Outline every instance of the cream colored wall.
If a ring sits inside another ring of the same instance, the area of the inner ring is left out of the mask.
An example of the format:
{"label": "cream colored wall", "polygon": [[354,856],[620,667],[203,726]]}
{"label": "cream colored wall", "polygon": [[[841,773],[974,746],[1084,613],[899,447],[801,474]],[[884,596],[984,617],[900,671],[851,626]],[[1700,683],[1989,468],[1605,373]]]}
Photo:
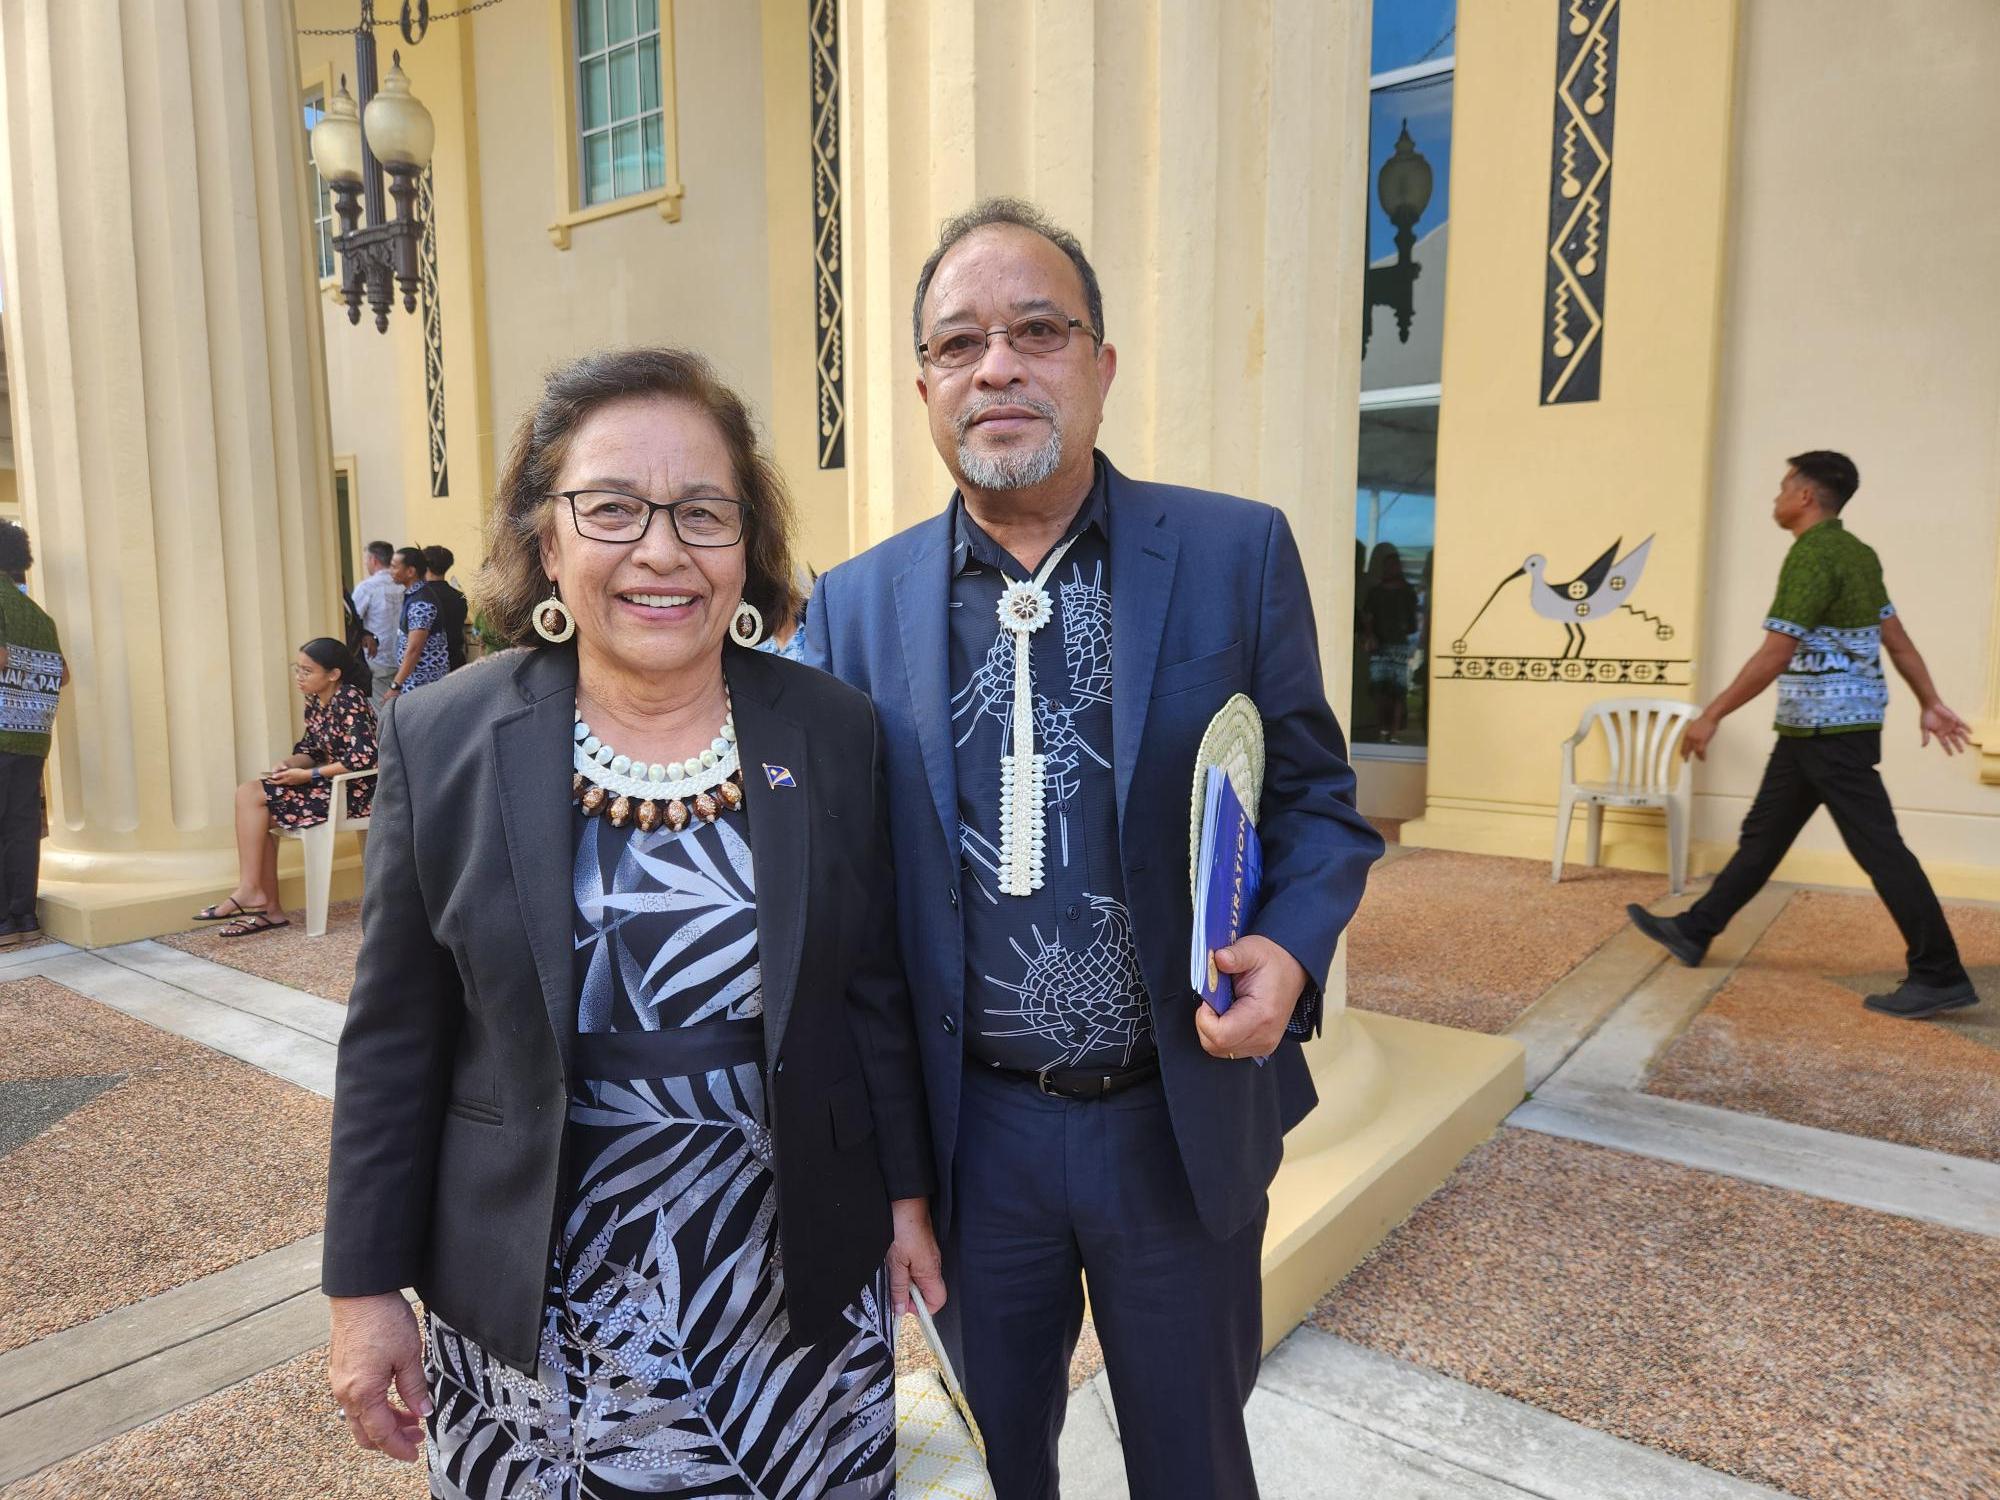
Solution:
{"label": "cream colored wall", "polygon": [[[2000,717],[2000,703],[1987,702],[2000,624],[1992,609],[2000,575],[2000,182],[1991,160],[2000,135],[2000,9],[1987,0],[1934,0],[1920,14],[1866,0],[1759,0],[1744,13],[1719,424],[1701,693],[1712,696],[1755,645],[1788,538],[1770,523],[1768,504],[1789,454],[1811,447],[1836,447],[1854,456],[1864,480],[1845,520],[1880,553],[1891,594],[1947,701],[1970,719]],[[1976,759],[1921,749],[1913,695],[1894,682],[1882,764],[1906,837],[1942,887],[1993,894],[2000,865],[2000,788],[1979,782]],[[1697,787],[1697,837],[1731,845],[1769,749],[1770,694],[1728,721]],[[1824,814],[1813,820],[1782,876],[1860,881]]]}
{"label": "cream colored wall", "polygon": [[765,207],[768,277],[771,395],[764,413],[775,459],[789,481],[799,513],[800,562],[821,571],[850,556],[846,471],[819,468],[817,357],[818,315],[814,258],[812,120],[818,105],[812,96],[807,0],[762,0]]}
{"label": "cream colored wall", "polygon": [[426,493],[407,460],[404,409],[422,406],[421,347],[414,319],[403,315],[384,336],[376,333],[366,314],[360,329],[348,323],[344,306],[322,299],[331,428],[336,452],[355,456],[356,545],[381,537],[394,545],[425,544],[437,539],[419,535],[423,514],[416,504]]}
{"label": "cream colored wall", "polygon": [[[1620,6],[1601,398],[1545,407],[1540,400],[1558,9],[1542,0],[1482,0],[1459,8],[1450,189],[1451,273],[1447,279],[1439,441],[1433,637],[1441,654],[1466,637],[1471,654],[1555,658],[1564,650],[1564,626],[1532,612],[1526,579],[1507,584],[1474,630],[1467,628],[1496,586],[1530,554],[1545,555],[1551,584],[1573,579],[1616,537],[1627,551],[1651,534],[1655,538],[1634,604],[1674,623],[1673,641],[1662,645],[1648,622],[1618,612],[1589,621],[1590,655],[1645,658],[1702,656],[1701,596],[1712,450],[1735,35],[1734,3]],[[1559,771],[1558,747],[1591,701],[1627,694],[1687,697],[1689,689],[1556,681],[1446,680],[1443,662],[1434,662],[1426,814],[1402,831],[1405,843],[1548,857]],[[1650,827],[1608,829],[1608,858],[1661,865],[1665,841]]]}
{"label": "cream colored wall", "polygon": [[480,158],[488,170],[481,212],[495,450],[503,455],[514,425],[536,397],[548,367],[594,348],[667,342],[697,349],[769,420],[772,385],[771,321],[766,285],[764,58],[759,6],[730,0],[678,0],[673,6],[681,175],[686,191],[678,224],[649,208],[576,225],[567,251],[553,246],[547,225],[562,210],[550,164],[552,135],[568,128],[550,88],[553,7],[542,0],[518,0],[472,18]]}

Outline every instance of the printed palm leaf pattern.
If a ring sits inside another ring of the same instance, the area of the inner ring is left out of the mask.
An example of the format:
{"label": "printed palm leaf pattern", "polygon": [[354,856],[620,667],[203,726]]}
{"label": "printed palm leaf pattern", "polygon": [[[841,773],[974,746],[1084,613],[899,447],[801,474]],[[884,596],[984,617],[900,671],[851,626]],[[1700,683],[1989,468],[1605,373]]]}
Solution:
{"label": "printed palm leaf pattern", "polygon": [[[776,1240],[775,1160],[754,1026],[737,1059],[700,1071],[640,1079],[578,1079],[568,1111],[577,1181],[557,1241],[536,1377],[513,1372],[433,1314],[428,1363],[436,1409],[431,1420],[432,1493],[455,1500],[620,1500],[648,1496],[870,1499],[892,1492],[894,1449],[893,1359],[885,1271],[860,1290],[841,1335],[807,1346],[791,1335]],[[601,1022],[582,1031],[651,1031],[662,1058],[705,1022],[757,1014],[754,888],[748,847],[731,817],[675,835],[584,822],[575,861],[582,1008]]]}
{"label": "printed palm leaf pattern", "polygon": [[[671,1024],[691,1024],[714,1017],[751,1018],[761,1014],[761,979],[756,957],[754,880],[748,843],[728,819],[709,825],[715,837],[697,838],[660,829],[649,835],[588,819],[584,826],[575,866],[578,953],[589,957],[580,990],[579,1030],[607,1031],[617,994],[628,996],[641,1029],[660,1030],[662,1013],[685,1017]],[[706,996],[703,1005],[684,1012],[680,1001],[697,990]]]}

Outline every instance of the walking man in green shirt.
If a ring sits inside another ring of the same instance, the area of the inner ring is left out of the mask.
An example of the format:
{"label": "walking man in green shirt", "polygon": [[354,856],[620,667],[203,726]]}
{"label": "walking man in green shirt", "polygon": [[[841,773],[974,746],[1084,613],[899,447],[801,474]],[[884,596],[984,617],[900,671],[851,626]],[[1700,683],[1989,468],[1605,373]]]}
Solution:
{"label": "walking man in green shirt", "polygon": [[67,674],[54,622],[25,592],[26,574],[33,561],[27,533],[13,522],[0,521],[0,570],[12,583],[0,579],[0,949],[40,935],[36,904],[43,818],[41,796],[42,771],[49,752],[58,696]]}
{"label": "walking man in green shirt", "polygon": [[1795,537],[1782,568],[1763,644],[1724,691],[1687,727],[1680,752],[1703,759],[1722,718],[1778,683],[1777,743],[1742,828],[1738,850],[1701,899],[1678,917],[1658,917],[1635,904],[1627,907],[1632,923],[1690,967],[1700,963],[1709,944],[1767,880],[1816,809],[1824,804],[1850,852],[1869,876],[1906,940],[1908,976],[1894,992],[1865,999],[1871,1010],[1914,1020],[1972,1005],[1978,1000],[1934,891],[1915,856],[1904,843],[1877,767],[1887,688],[1880,657],[1884,650],[1919,699],[1924,746],[1935,736],[1948,755],[1966,748],[1970,726],[1941,701],[1924,663],[1887,596],[1877,554],[1845,529],[1838,515],[1860,483],[1853,461],[1837,452],[1815,451],[1793,457],[1774,504],[1774,521]]}

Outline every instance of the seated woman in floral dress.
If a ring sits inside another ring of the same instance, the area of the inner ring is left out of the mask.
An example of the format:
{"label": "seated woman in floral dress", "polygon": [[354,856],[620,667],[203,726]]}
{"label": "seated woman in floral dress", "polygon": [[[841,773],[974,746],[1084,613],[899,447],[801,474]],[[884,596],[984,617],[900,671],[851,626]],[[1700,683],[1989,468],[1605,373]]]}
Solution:
{"label": "seated woman in floral dress", "polygon": [[[332,778],[346,772],[373,769],[377,756],[376,720],[364,688],[356,683],[357,665],[342,642],[322,636],[302,645],[293,669],[295,682],[306,697],[304,731],[293,752],[262,776],[240,784],[235,798],[240,880],[230,895],[195,914],[196,921],[225,921],[223,936],[245,936],[289,925],[278,902],[276,831],[322,824],[330,817]],[[373,778],[347,784],[348,815],[367,817],[374,791]]]}

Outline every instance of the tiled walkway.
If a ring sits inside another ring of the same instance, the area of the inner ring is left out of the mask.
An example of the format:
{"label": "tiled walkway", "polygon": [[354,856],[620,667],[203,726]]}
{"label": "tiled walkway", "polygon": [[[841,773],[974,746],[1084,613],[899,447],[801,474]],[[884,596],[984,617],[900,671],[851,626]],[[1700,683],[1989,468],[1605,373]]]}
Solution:
{"label": "tiled walkway", "polygon": [[[1856,974],[1887,964],[1866,897],[1773,889],[1746,911],[1700,971],[1669,964],[1621,924],[1624,900],[1662,898],[1661,879],[1596,871],[1552,888],[1533,862],[1409,853],[1383,869],[1352,939],[1354,1003],[1513,1033],[1529,1045],[1532,1098],[1267,1361],[1249,1414],[1267,1500],[1348,1500],[1800,1496],[1810,1500],[1980,1500],[2000,1493],[2000,1272],[2000,1152],[2000,1062],[1982,1006],[1944,1027],[1884,1021],[1856,1048]],[[287,933],[231,946],[212,932],[82,955],[53,944],[0,957],[0,1025],[21,1044],[0,1068],[0,1496],[421,1496],[421,1475],[348,1448],[323,1387],[325,1316],[317,1276],[318,1161],[357,921],[349,910],[319,946]],[[1064,1436],[1064,1495],[1097,1500],[1126,1494],[1108,1388],[1084,1350]],[[1986,979],[1995,912],[1954,907],[1962,943]],[[1829,922],[1845,936],[1839,975],[1816,964]],[[166,1255],[130,1253],[139,1232]]]}

